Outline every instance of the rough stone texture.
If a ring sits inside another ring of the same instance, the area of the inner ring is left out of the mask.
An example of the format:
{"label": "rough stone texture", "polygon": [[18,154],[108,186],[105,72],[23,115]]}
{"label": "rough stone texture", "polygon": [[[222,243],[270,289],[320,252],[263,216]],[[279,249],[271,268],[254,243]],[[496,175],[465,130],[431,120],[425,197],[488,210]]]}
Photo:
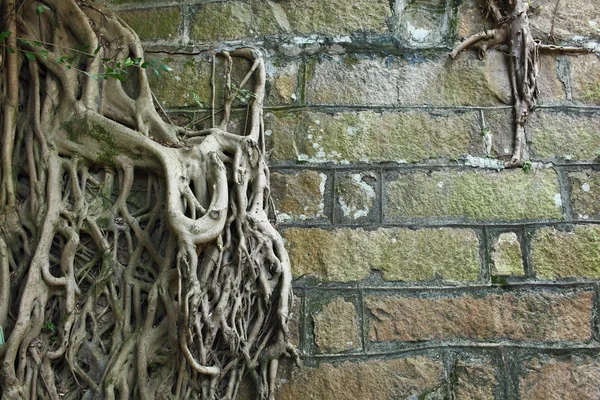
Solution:
{"label": "rough stone texture", "polygon": [[455,381],[453,388],[454,398],[462,400],[483,400],[487,399],[492,400],[496,399],[496,387],[497,383],[495,375],[495,369],[489,360],[465,360],[461,359],[456,362],[454,367]]}
{"label": "rough stone texture", "polygon": [[[588,55],[576,57],[570,57],[569,61],[571,65],[572,77],[572,81],[573,102],[589,105],[600,105],[600,58],[595,54]],[[598,20],[600,27],[600,17]]]}
{"label": "rough stone texture", "polygon": [[338,176],[336,179],[336,214],[344,221],[350,221],[363,220],[368,217],[372,217],[378,214],[375,201],[377,197],[376,188],[377,177],[375,173],[369,172],[364,173],[354,173]]}
{"label": "rough stone texture", "polygon": [[506,89],[510,87],[508,76],[498,64],[504,62],[504,56],[497,52],[492,52],[481,62],[473,52],[465,52],[452,62],[446,57],[441,59],[418,62],[410,62],[392,57],[364,59],[353,59],[350,63],[347,58],[336,57],[316,62],[310,70],[307,86],[307,97],[309,102],[323,104],[339,104],[358,105],[362,104],[381,105],[496,105],[506,99]]}
{"label": "rough stone texture", "polygon": [[586,342],[590,340],[592,335],[592,321],[594,306],[594,293],[589,291],[579,293],[527,292],[507,293],[503,294],[443,296],[422,298],[412,297],[370,296],[366,297],[366,304],[370,315],[369,340],[375,342],[441,340],[469,340],[492,341],[500,340],[556,342],[561,341],[575,341]]}
{"label": "rough stone texture", "polygon": [[290,254],[293,274],[296,278],[306,275],[313,275],[324,281],[339,281],[343,282],[360,280],[366,277],[371,270],[381,270],[385,280],[415,281],[440,279],[451,281],[475,281],[479,275],[479,244],[475,232],[469,229],[451,229],[447,228],[414,230],[398,228],[380,229],[373,231],[342,229],[331,231],[319,229],[299,229],[285,229],[284,234]]}
{"label": "rough stone texture", "polygon": [[446,12],[447,5],[445,0],[399,0],[395,2],[395,14],[397,17],[395,32],[403,43],[408,43],[412,46],[417,47],[424,47],[438,45],[444,41],[449,29],[449,18]]}
{"label": "rough stone texture", "polygon": [[329,114],[309,111],[271,114],[266,117],[266,128],[271,134],[269,140],[273,149],[272,162],[306,161],[322,163],[327,162],[343,164],[361,162],[411,162],[429,159],[450,159],[466,153],[485,157],[484,143],[476,112],[454,113],[441,110],[435,114],[419,111],[377,113],[370,111]]}
{"label": "rough stone texture", "polygon": [[552,400],[560,400],[564,399],[577,400],[600,399],[600,363],[597,359],[586,356],[579,357],[575,356],[556,358],[537,356],[525,363],[519,385],[521,400],[535,400],[539,399]]}
{"label": "rough stone texture", "polygon": [[384,205],[384,215],[386,220],[395,220],[406,218],[452,217],[467,220],[513,220],[551,218],[560,218],[562,214],[560,204],[560,190],[556,172],[551,169],[541,169],[527,173],[521,170],[506,170],[499,172],[469,170],[465,171],[437,171],[429,173],[417,172],[399,175],[397,179],[388,181],[385,192],[387,201]]}
{"label": "rough stone texture", "polygon": [[521,247],[519,239],[516,233],[512,232],[508,232],[504,233],[501,233],[494,241],[492,245],[492,275],[497,276],[512,276],[510,275],[522,276],[524,273]]}
{"label": "rough stone texture", "polygon": [[333,353],[337,353],[358,348],[360,346],[357,313],[355,305],[351,302],[347,302],[341,297],[336,297],[325,305],[321,311],[313,314],[315,343],[321,352]]}
{"label": "rough stone texture", "polygon": [[550,227],[545,227],[538,230],[532,240],[532,264],[537,277],[541,279],[551,279],[572,277],[579,278],[600,278],[600,254],[598,250],[600,246],[600,226],[594,225],[579,225],[574,227],[572,232],[563,232]]}
{"label": "rough stone texture", "polygon": [[325,218],[324,212],[324,199],[323,199],[327,177],[326,175],[315,171],[304,170],[293,174],[275,173],[271,174],[271,187],[272,195],[278,215],[277,216],[279,222],[292,222],[298,220],[306,220],[321,219]]}
{"label": "rough stone texture", "polygon": [[127,11],[122,11],[117,14],[138,34],[141,40],[164,39],[176,39],[178,34],[178,27],[180,23],[180,19],[181,11],[180,7],[170,7],[166,8],[157,8],[145,10]]}
{"label": "rough stone texture", "polygon": [[267,91],[265,101],[266,106],[295,104],[300,100],[299,92],[299,68],[297,63],[286,61],[282,61],[278,60],[276,65],[267,64],[266,68],[267,76]]}
{"label": "rough stone texture", "polygon": [[595,217],[600,216],[600,173],[592,170],[585,170],[585,171],[570,173],[568,175],[571,188],[571,198],[573,210],[577,218],[586,220],[591,217]]}
{"label": "rough stone texture", "polygon": [[256,0],[250,2],[232,1],[221,3],[208,3],[200,5],[192,23],[191,34],[192,39],[204,42],[228,41],[259,37],[267,35],[288,33],[303,34],[347,35],[356,32],[366,32],[385,33],[387,29],[385,21],[391,14],[388,2],[384,0],[368,1],[364,0],[349,2],[341,0],[293,0],[282,2]]}
{"label": "rough stone texture", "polygon": [[288,322],[288,326],[290,334],[289,339],[292,344],[298,347],[302,336],[301,324],[302,306],[302,299],[294,294],[292,303],[290,308],[290,312]]}
{"label": "rough stone texture", "polygon": [[483,16],[481,2],[480,0],[463,0],[458,7],[458,16],[457,33],[459,39],[464,39],[484,30],[493,28],[493,24],[491,23]]}
{"label": "rough stone texture", "polygon": [[577,160],[595,160],[600,149],[600,115],[593,113],[581,113],[547,112],[539,110],[532,114],[526,127],[526,131],[534,159],[547,160],[557,158],[561,158]]}
{"label": "rough stone texture", "polygon": [[531,18],[532,31],[539,37],[546,37],[551,31],[552,24],[554,23],[554,37],[559,41],[580,41],[586,37],[593,37],[597,38],[600,34],[600,9],[596,1],[584,0],[561,0],[556,8],[557,4],[557,0],[539,0],[535,4],[541,6],[539,15]]}
{"label": "rough stone texture", "polygon": [[444,373],[444,368],[440,359],[419,356],[412,358],[385,360],[372,360],[359,363],[346,362],[336,365],[328,363],[322,363],[317,367],[312,368],[308,367],[293,370],[291,379],[282,382],[275,399],[282,400],[299,400],[320,399],[353,400],[357,399],[366,400],[423,399],[434,399],[443,398],[445,392]]}

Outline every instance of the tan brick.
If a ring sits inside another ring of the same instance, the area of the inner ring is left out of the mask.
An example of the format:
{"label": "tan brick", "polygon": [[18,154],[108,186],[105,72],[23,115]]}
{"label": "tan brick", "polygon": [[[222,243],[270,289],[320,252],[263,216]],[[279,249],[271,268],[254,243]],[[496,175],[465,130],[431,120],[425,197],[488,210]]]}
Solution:
{"label": "tan brick", "polygon": [[547,227],[539,229],[532,240],[532,264],[537,277],[543,279],[551,279],[572,277],[581,278],[600,278],[600,254],[598,250],[600,246],[600,226],[594,225],[579,225],[574,227],[572,232],[559,231],[551,227]]}
{"label": "tan brick", "polygon": [[[590,54],[577,57],[570,57],[569,61],[571,65],[573,85],[573,102],[589,105],[596,105],[600,104],[600,58],[595,54]],[[600,24],[600,17],[599,20],[599,26]]]}
{"label": "tan brick", "polygon": [[584,37],[597,37],[600,32],[600,9],[596,0],[563,0],[558,3],[558,9],[556,0],[538,0],[535,4],[541,6],[539,14],[531,17],[530,21],[536,36],[546,37],[551,31],[554,24],[554,36],[559,42],[565,40],[569,41],[580,40]]}
{"label": "tan brick", "polygon": [[327,303],[320,312],[313,313],[315,339],[315,343],[321,352],[337,353],[358,348],[360,346],[357,313],[355,305],[351,302],[346,301],[341,297],[336,297]]}
{"label": "tan brick", "polygon": [[576,160],[594,160],[600,150],[600,114],[594,113],[582,113],[546,112],[538,110],[531,115],[525,129],[527,133],[533,159],[546,160],[557,158],[562,158]]}
{"label": "tan brick", "polygon": [[561,206],[560,189],[556,172],[551,169],[541,169],[535,171],[525,172],[521,170],[506,170],[498,172],[470,170],[462,171],[437,171],[429,173],[417,172],[400,175],[397,179],[387,183],[386,194],[388,199],[384,204],[384,215],[386,220],[395,220],[403,218],[452,217],[470,220],[512,220],[550,218],[561,218]]}
{"label": "tan brick", "polygon": [[353,221],[362,219],[368,217],[377,213],[376,205],[375,201],[377,196],[375,183],[377,179],[376,173],[366,172],[364,173],[354,173],[338,176],[336,179],[336,210],[341,219],[347,221]]}
{"label": "tan brick", "polygon": [[295,346],[299,347],[300,340],[302,333],[301,326],[302,300],[299,296],[294,295],[290,308],[288,323],[289,333],[290,331],[289,341]]}
{"label": "tan brick", "polygon": [[178,28],[181,16],[181,11],[180,7],[170,7],[166,8],[156,8],[144,10],[121,11],[117,14],[137,33],[141,40],[164,39],[176,39],[178,35]]}
{"label": "tan brick", "polygon": [[587,219],[591,216],[596,216],[600,215],[600,173],[592,170],[583,170],[585,171],[570,173],[568,175],[571,188],[571,199],[574,212],[577,218],[583,219]]}
{"label": "tan brick", "polygon": [[307,87],[307,98],[310,103],[356,105],[422,105],[426,104],[443,106],[450,105],[498,105],[510,97],[510,85],[503,55],[493,51],[483,60],[479,60],[474,52],[465,52],[452,62],[446,57],[436,60],[413,63],[407,61],[380,58],[362,59],[351,59],[347,57],[341,57],[319,61],[309,68]]}
{"label": "tan brick", "polygon": [[328,114],[317,112],[302,111],[287,113],[272,113],[267,115],[265,124],[269,135],[269,143],[273,150],[272,160],[276,162],[299,161],[344,163],[369,162],[412,162],[430,159],[450,159],[466,153],[485,157],[484,143],[476,112],[457,113],[442,111],[435,114],[419,111],[375,113],[371,111]]}
{"label": "tan brick", "polygon": [[386,0],[367,1],[363,0],[349,2],[341,0],[290,0],[282,2],[256,0],[248,2],[236,1],[208,3],[200,5],[192,23],[191,34],[192,39],[204,42],[226,41],[284,33],[307,34],[345,35],[355,32],[364,32],[385,33],[387,29],[386,20],[392,13]]}
{"label": "tan brick", "polygon": [[516,233],[512,232],[501,233],[493,242],[492,247],[492,275],[497,276],[520,276],[524,275],[522,255],[521,247],[519,239]]}
{"label": "tan brick", "polygon": [[369,340],[374,342],[442,340],[502,340],[555,342],[568,340],[585,342],[591,339],[594,293],[588,291],[579,293],[525,292],[499,294],[442,296],[422,298],[383,296],[367,296],[366,303],[370,316]]}
{"label": "tan brick", "polygon": [[482,400],[487,399],[492,400],[496,399],[496,386],[495,367],[487,360],[465,360],[461,359],[456,362],[454,371],[455,377],[455,383],[453,387],[454,398],[462,400]]}
{"label": "tan brick", "polygon": [[426,399],[434,399],[443,398],[446,393],[444,378],[444,368],[440,359],[419,357],[400,359],[372,360],[359,363],[346,362],[335,365],[328,363],[322,363],[316,367],[305,367],[301,369],[293,368],[291,379],[281,379],[275,398],[279,400],[305,400],[314,399],[357,400],[384,400],[421,398]]}
{"label": "tan brick", "polygon": [[344,282],[361,280],[367,276],[371,270],[381,270],[385,280],[413,281],[441,279],[451,281],[472,281],[478,278],[480,269],[479,250],[479,242],[474,231],[467,229],[424,229],[414,230],[398,228],[384,228],[373,231],[342,229],[330,231],[319,229],[306,229],[297,228],[285,230],[283,234],[290,253],[293,276],[297,278],[306,275],[316,276],[323,281],[337,281]]}
{"label": "tan brick", "polygon": [[561,357],[554,358],[546,356],[539,356],[525,362],[519,385],[521,400],[560,400],[565,399],[576,400],[600,399],[600,362],[595,358],[584,356]]}
{"label": "tan brick", "polygon": [[484,18],[480,1],[478,0],[463,0],[458,7],[458,24],[457,31],[459,39],[464,39],[469,37],[484,30],[493,28],[493,24],[488,19]]}
{"label": "tan brick", "polygon": [[307,220],[325,218],[324,212],[324,202],[323,198],[327,179],[327,175],[314,171],[305,170],[292,174],[275,173],[271,174],[271,193],[278,213],[277,217],[279,222],[291,222],[299,220]]}

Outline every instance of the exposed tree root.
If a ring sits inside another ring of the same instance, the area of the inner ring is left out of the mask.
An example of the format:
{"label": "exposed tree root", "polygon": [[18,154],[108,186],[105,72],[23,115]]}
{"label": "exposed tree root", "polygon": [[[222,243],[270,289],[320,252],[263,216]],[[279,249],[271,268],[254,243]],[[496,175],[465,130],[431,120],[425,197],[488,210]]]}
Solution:
{"label": "exposed tree root", "polygon": [[[117,59],[144,57],[136,34],[110,12],[102,11],[82,0],[42,0],[50,10],[36,16],[36,1],[3,0],[4,26],[22,38],[47,43],[48,59],[29,60],[21,54],[3,53],[0,83],[2,91],[2,189],[0,200],[0,321],[8,340],[0,349],[2,399],[232,399],[237,397],[242,378],[250,377],[260,398],[272,398],[279,357],[286,355],[299,357],[289,341],[287,324],[291,294],[290,263],[281,238],[269,221],[269,172],[265,162],[262,111],[266,71],[259,53],[248,48],[218,54],[228,65],[222,120],[213,112],[213,128],[190,133],[166,123],[156,114],[145,70],[137,68],[126,84],[114,79],[99,82],[53,61],[69,49],[100,48],[99,56]],[[231,64],[240,59],[249,60],[253,66],[239,88],[254,77],[254,98],[249,107],[246,137],[225,132],[238,89],[231,89]],[[76,67],[94,76],[102,72],[98,58],[80,57]],[[17,5],[20,9],[18,16],[10,18]]]}
{"label": "exposed tree root", "polygon": [[535,40],[532,35],[529,20],[529,3],[524,0],[485,0],[485,9],[488,16],[496,25],[495,29],[478,33],[466,39],[461,43],[450,53],[450,57],[454,59],[462,51],[473,46],[478,49],[480,58],[483,58],[489,49],[498,49],[504,52],[509,58],[511,88],[514,100],[514,113],[515,117],[514,132],[514,147],[511,159],[504,164],[506,168],[521,167],[523,160],[523,148],[525,144],[525,125],[536,104],[538,95],[539,55],[540,51],[546,51],[566,53],[588,53],[592,51],[583,48],[543,45],[539,40]]}

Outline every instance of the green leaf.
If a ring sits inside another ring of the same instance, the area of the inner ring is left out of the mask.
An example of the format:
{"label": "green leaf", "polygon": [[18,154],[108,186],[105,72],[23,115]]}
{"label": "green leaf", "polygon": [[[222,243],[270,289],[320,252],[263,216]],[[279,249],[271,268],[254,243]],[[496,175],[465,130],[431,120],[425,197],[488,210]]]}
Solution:
{"label": "green leaf", "polygon": [[25,39],[21,38],[17,38],[18,41],[24,44],[26,44],[32,47],[36,47],[34,43],[32,41]]}
{"label": "green leaf", "polygon": [[165,64],[161,64],[160,68],[165,71],[170,72],[174,71],[173,70],[171,67]]}
{"label": "green leaf", "polygon": [[44,5],[38,5],[36,8],[36,14],[38,17],[46,10],[50,10],[50,8]]}
{"label": "green leaf", "polygon": [[33,42],[36,47],[41,47],[42,45],[43,44],[39,41],[35,41]]}
{"label": "green leaf", "polygon": [[2,31],[4,32],[0,32],[0,42],[4,42],[6,38],[10,36],[11,34],[11,32],[9,31]]}
{"label": "green leaf", "polygon": [[25,51],[23,52],[28,59],[34,61],[36,60],[36,58],[35,54],[28,52]]}
{"label": "green leaf", "polygon": [[144,69],[148,67],[149,65],[150,67],[150,63],[148,62],[144,62],[141,64],[141,68],[145,68]]}
{"label": "green leaf", "polygon": [[82,73],[86,75],[92,79],[96,81],[98,81],[98,76],[97,76],[86,71],[81,71]]}
{"label": "green leaf", "polygon": [[90,48],[90,46],[88,45],[86,45],[81,48],[80,49],[81,52],[87,52]]}
{"label": "green leaf", "polygon": [[95,49],[94,54],[95,55],[99,53],[101,49],[102,48],[100,44],[99,44],[97,48]]}
{"label": "green leaf", "polygon": [[69,70],[73,67],[70,65],[66,65],[65,68],[67,70]]}
{"label": "green leaf", "polygon": [[16,53],[15,52],[15,50],[13,48],[9,47],[7,47],[7,51],[12,54]]}

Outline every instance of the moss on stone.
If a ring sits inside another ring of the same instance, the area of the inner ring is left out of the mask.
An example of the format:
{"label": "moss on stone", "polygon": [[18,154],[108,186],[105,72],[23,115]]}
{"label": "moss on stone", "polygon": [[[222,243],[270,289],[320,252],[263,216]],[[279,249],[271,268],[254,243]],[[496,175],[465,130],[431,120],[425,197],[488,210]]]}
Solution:
{"label": "moss on stone", "polygon": [[492,274],[495,276],[523,276],[524,274],[521,246],[517,235],[513,232],[507,232],[499,235],[495,240],[492,246]]}
{"label": "moss on stone", "polygon": [[589,218],[591,216],[596,216],[600,215],[600,173],[592,170],[585,170],[585,171],[570,173],[568,174],[571,190],[571,199],[574,212],[577,214],[578,218],[585,219]]}
{"label": "moss on stone", "polygon": [[142,40],[161,39],[175,39],[178,35],[178,27],[180,22],[181,14],[179,7],[171,7],[167,8],[157,8],[145,10],[120,11],[118,14],[138,35]]}
{"label": "moss on stone", "polygon": [[430,281],[436,279],[452,281],[472,281],[478,278],[480,269],[478,239],[471,229],[381,229],[374,231],[343,229],[332,231],[317,229],[287,229],[284,233],[292,262],[292,271],[295,278],[307,275],[317,276],[321,281],[335,281],[344,282],[361,280],[367,276],[371,270],[381,270],[385,280],[404,281]]}
{"label": "moss on stone", "polygon": [[537,231],[532,241],[532,262],[534,271],[537,277],[543,279],[572,278],[587,278],[596,279],[600,277],[600,227],[595,225],[578,225],[570,232],[559,231],[551,227],[544,227]]}
{"label": "moss on stone", "polygon": [[387,201],[384,206],[384,214],[387,219],[449,217],[467,220],[520,220],[553,218],[558,219],[562,217],[560,190],[557,173],[552,169],[541,169],[528,174],[520,170],[506,170],[501,172],[481,171],[436,171],[429,174],[418,172],[402,175],[387,184]]}
{"label": "moss on stone", "polygon": [[293,174],[272,173],[271,178],[271,191],[276,208],[278,212],[278,218],[279,222],[289,222],[299,220],[315,219],[324,217],[323,211],[324,207],[323,199],[326,180],[326,176],[315,171],[306,170]]}

